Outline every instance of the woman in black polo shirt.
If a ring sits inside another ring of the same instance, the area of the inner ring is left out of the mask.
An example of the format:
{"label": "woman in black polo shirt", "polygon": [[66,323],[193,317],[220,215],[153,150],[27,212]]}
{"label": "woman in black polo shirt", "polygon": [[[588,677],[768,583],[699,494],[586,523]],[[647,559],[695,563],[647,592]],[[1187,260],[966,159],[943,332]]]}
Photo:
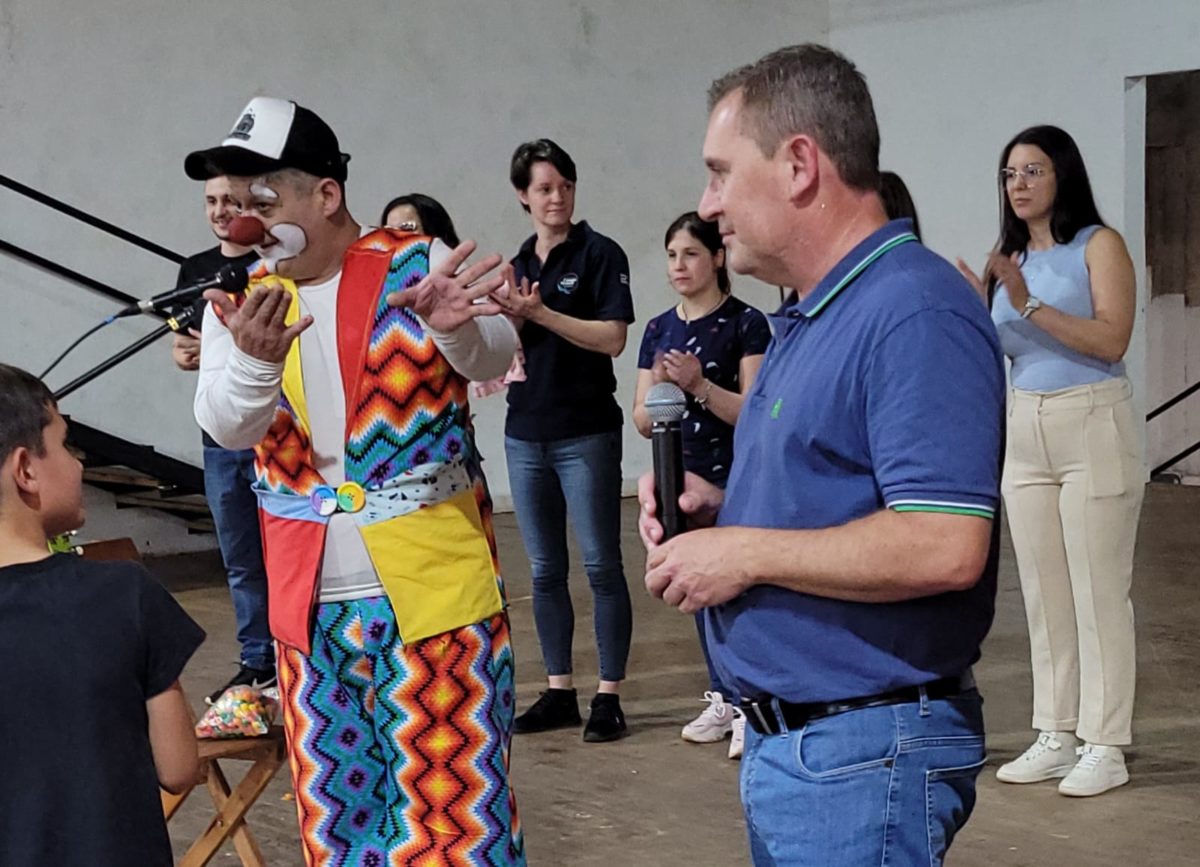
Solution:
{"label": "woman in black polo shirt", "polygon": [[[716,223],[703,221],[695,211],[677,217],[666,232],[664,244],[668,258],[668,277],[681,301],[647,323],[639,355],[637,384],[633,414],[635,424],[642,436],[650,437],[652,422],[643,405],[650,387],[656,382],[673,381],[687,394],[687,409],[681,425],[685,468],[724,489],[732,465],[734,425],[745,395],[754,381],[771,336],[766,318],[759,310],[732,296],[722,240]],[[745,723],[733,706],[738,698],[735,690],[723,684],[710,659],[705,638],[703,614],[695,617],[711,685],[704,698],[708,706],[681,731],[684,740],[695,743],[719,742],[731,734],[730,758],[741,757]]]}
{"label": "woman in black polo shirt", "polygon": [[627,256],[614,241],[593,231],[586,222],[572,223],[577,168],[569,155],[554,142],[543,138],[517,147],[509,175],[523,208],[530,214],[535,231],[512,260],[518,285],[495,298],[519,324],[527,379],[509,385],[505,445],[513,501],[532,572],[534,614],[550,688],[515,722],[514,732],[522,734],[581,724],[570,658],[575,619],[568,588],[567,517],[579,542],[594,601],[594,623],[600,661],[600,682],[584,732],[585,741],[609,741],[625,735],[626,727],[618,696],[630,645],[632,614],[620,549],[621,442],[622,412],[615,399],[616,382],[612,361],[625,347],[627,325],[634,321]]}

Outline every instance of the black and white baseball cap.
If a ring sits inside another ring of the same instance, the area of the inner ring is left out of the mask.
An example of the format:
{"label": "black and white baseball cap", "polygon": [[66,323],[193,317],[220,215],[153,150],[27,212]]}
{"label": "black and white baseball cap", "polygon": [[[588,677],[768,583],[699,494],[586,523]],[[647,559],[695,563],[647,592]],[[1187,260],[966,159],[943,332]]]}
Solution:
{"label": "black and white baseball cap", "polygon": [[254,97],[246,106],[232,130],[219,146],[190,153],[185,160],[185,172],[193,180],[203,180],[222,175],[245,177],[261,175],[284,168],[294,168],[320,177],[346,181],[349,155],[340,152],[338,141],[332,129],[312,111],[291,101],[268,97]]}

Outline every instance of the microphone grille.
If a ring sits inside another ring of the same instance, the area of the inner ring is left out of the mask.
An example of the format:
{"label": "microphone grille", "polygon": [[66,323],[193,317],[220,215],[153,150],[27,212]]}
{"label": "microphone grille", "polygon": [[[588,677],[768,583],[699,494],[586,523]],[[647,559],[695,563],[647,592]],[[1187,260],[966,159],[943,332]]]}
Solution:
{"label": "microphone grille", "polygon": [[683,391],[675,384],[670,382],[663,382],[654,385],[648,390],[644,405],[652,421],[657,422],[668,422],[681,420],[686,411],[686,397]]}
{"label": "microphone grille", "polygon": [[228,293],[235,294],[246,289],[249,282],[249,272],[245,267],[241,267],[231,264],[227,264],[220,269],[217,276],[223,290]]}

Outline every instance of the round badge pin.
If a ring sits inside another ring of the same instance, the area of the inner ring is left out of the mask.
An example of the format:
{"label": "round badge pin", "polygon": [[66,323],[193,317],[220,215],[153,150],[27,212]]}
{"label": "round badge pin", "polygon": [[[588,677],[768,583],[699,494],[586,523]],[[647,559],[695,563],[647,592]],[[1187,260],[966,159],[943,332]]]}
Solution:
{"label": "round badge pin", "polygon": [[337,493],[331,486],[321,485],[316,488],[310,496],[310,503],[314,512],[321,516],[326,517],[330,516],[338,510],[338,498]]}
{"label": "round badge pin", "polygon": [[358,512],[365,506],[366,496],[364,489],[358,484],[354,482],[346,482],[337,488],[337,503],[342,512],[353,513]]}

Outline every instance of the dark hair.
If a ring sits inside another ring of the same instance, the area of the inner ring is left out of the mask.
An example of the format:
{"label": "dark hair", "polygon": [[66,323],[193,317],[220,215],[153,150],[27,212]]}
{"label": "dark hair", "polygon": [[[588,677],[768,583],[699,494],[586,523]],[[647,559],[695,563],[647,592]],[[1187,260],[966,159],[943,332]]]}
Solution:
{"label": "dark hair", "polygon": [[[717,222],[703,220],[696,211],[681,214],[667,229],[664,240],[664,247],[668,246],[676,235],[681,231],[686,231],[698,240],[714,256],[724,249]],[[723,262],[717,269],[716,275],[718,287],[722,293],[728,294],[731,289],[730,280],[726,266]]]}
{"label": "dark hair", "polygon": [[389,212],[400,206],[409,205],[416,211],[420,221],[423,234],[439,239],[452,248],[459,246],[460,240],[450,216],[444,207],[435,199],[427,195],[419,193],[411,193],[394,198],[385,206],[380,218],[380,224],[385,225]]}
{"label": "dark hair", "polygon": [[[1050,220],[1051,233],[1056,243],[1069,243],[1081,229],[1094,225],[1105,225],[1097,209],[1085,165],[1077,144],[1067,132],[1052,125],[1039,125],[1020,131],[1004,148],[999,159],[999,170],[1003,170],[1014,147],[1021,144],[1033,145],[1042,150],[1051,160],[1057,184]],[[1000,207],[1000,235],[997,245],[999,252],[1005,255],[1026,251],[1030,238],[1026,222],[1016,216],[998,171]],[[989,296],[996,283],[993,275],[988,282]]]}
{"label": "dark hair", "polygon": [[51,393],[42,381],[26,371],[0,362],[0,463],[4,463],[16,448],[24,447],[40,456],[45,454],[44,430],[51,422],[57,405]]}
{"label": "dark hair", "polygon": [[911,220],[913,227],[913,231],[919,242],[922,238],[918,215],[911,195],[905,183],[899,175],[891,171],[881,171],[880,176],[880,183],[879,192],[888,220],[903,219]]}
{"label": "dark hair", "polygon": [[878,187],[880,137],[872,100],[864,77],[849,59],[826,46],[811,43],[781,48],[714,81],[708,93],[709,112],[731,92],[741,90],[743,123],[766,157],[772,157],[785,137],[801,134],[810,135],[838,169],[843,182],[857,189],[872,190]]}
{"label": "dark hair", "polygon": [[[568,153],[551,139],[544,138],[520,144],[514,152],[510,164],[510,181],[515,189],[523,192],[531,185],[533,164],[537,162],[548,162],[567,180],[573,183],[577,183],[577,172],[575,163]],[[523,205],[524,209],[529,212],[528,206]]]}

